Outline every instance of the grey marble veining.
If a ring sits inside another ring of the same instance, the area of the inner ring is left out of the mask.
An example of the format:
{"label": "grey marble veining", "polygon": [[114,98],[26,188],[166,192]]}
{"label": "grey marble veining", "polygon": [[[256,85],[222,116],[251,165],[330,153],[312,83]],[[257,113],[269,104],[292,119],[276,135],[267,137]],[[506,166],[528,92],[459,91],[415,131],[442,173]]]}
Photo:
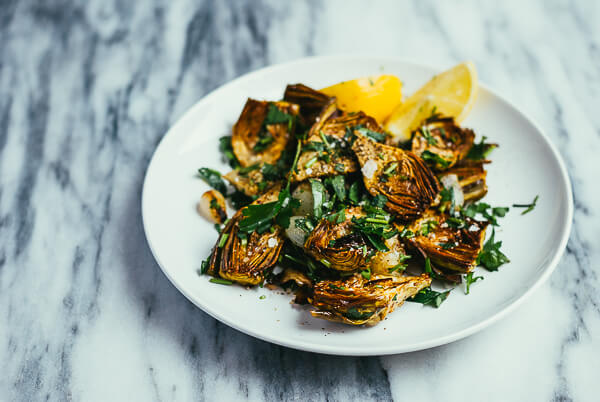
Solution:
{"label": "grey marble veining", "polygon": [[[161,1],[139,2],[93,1],[3,1],[0,5],[0,309],[0,400],[160,400],[456,400],[597,400],[596,381],[600,366],[600,287],[596,263],[600,258],[600,197],[597,160],[600,143],[600,3],[583,1],[478,2],[240,1]],[[146,166],[159,139],[183,112],[206,93],[234,77],[266,65],[305,56],[344,52],[386,54],[446,67],[467,58],[476,62],[481,78],[539,122],[565,158],[573,184],[576,211],[573,230],[565,256],[548,283],[509,317],[472,337],[431,350],[382,358],[343,358],[299,352],[253,339],[221,324],[192,306],[165,278],[151,256],[141,226],[140,193]]]}

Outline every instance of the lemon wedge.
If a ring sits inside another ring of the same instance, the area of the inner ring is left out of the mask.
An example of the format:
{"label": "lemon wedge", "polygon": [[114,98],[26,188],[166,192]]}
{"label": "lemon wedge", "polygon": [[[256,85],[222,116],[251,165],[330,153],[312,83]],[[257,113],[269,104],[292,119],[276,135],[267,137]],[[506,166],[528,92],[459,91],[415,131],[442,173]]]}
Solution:
{"label": "lemon wedge", "polygon": [[362,111],[368,115],[374,117],[378,122],[382,123],[400,103],[402,97],[401,90],[402,84],[398,77],[391,75],[378,75],[346,81],[319,90],[329,96],[336,96],[338,107],[347,112],[355,112]]}
{"label": "lemon wedge", "polygon": [[468,115],[476,99],[478,86],[476,69],[472,62],[465,62],[435,76],[394,110],[385,123],[384,128],[391,133],[398,142],[408,141],[413,130],[417,128],[422,121],[431,115],[433,111],[448,116],[452,116],[459,123]]}

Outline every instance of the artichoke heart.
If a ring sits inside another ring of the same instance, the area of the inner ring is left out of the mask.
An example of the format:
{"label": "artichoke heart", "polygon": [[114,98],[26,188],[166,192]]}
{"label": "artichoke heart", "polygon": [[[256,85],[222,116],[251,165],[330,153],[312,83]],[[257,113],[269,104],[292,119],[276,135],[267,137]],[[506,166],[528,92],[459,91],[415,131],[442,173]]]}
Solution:
{"label": "artichoke heart", "polygon": [[304,250],[330,268],[339,271],[353,271],[367,266],[367,260],[368,250],[365,242],[361,235],[353,232],[352,227],[352,218],[364,216],[364,213],[361,208],[349,208],[345,210],[345,220],[340,223],[331,222],[326,218],[321,220],[309,235],[304,244]]}
{"label": "artichoke heart", "polygon": [[302,84],[293,84],[291,85],[287,85],[284,95],[284,100],[291,103],[298,104],[300,108],[300,114],[304,120],[304,124],[307,126],[312,126],[317,120],[322,119],[323,111],[333,105],[333,111],[335,111],[335,98],[327,95]]}
{"label": "artichoke heart", "polygon": [[487,173],[483,166],[483,162],[477,162],[466,164],[460,163],[444,172],[442,176],[453,174],[457,176],[459,184],[464,194],[464,201],[476,201],[482,198],[487,194],[488,188],[486,182],[486,177]]}
{"label": "artichoke heart", "polygon": [[[278,226],[273,226],[273,230],[260,234],[256,232],[240,235],[239,224],[243,217],[243,207],[230,220],[222,231],[212,252],[207,272],[212,275],[247,285],[255,285],[261,283],[264,279],[264,271],[276,264],[284,242],[284,233],[282,228]],[[253,205],[266,203],[277,200],[280,189],[277,185],[252,203]]]}
{"label": "artichoke heart", "polygon": [[475,136],[474,132],[469,129],[464,129],[458,126],[452,117],[442,117],[439,115],[434,115],[424,121],[423,125],[412,133],[412,151],[417,155],[423,158],[430,167],[439,171],[445,170],[453,166],[465,157],[473,145]]}
{"label": "artichoke heart", "polygon": [[355,128],[364,127],[369,130],[383,134],[384,132],[375,120],[362,112],[358,112],[330,118],[326,120],[321,119],[311,129],[299,159],[297,169],[293,176],[293,181],[302,181],[310,178],[351,173],[358,170],[358,165],[355,157],[350,150],[348,134]]}
{"label": "artichoke heart", "polygon": [[357,133],[357,137],[352,147],[360,164],[366,189],[374,196],[381,194],[387,198],[386,208],[404,220],[410,220],[416,218],[431,205],[440,190],[440,186],[437,179],[421,158],[417,157],[414,153],[375,142]]}
{"label": "artichoke heart", "polygon": [[248,99],[240,116],[233,128],[232,143],[233,152],[243,168],[259,163],[275,163],[280,157],[282,152],[288,144],[295,119],[299,112],[299,105],[283,101],[277,102],[260,101]]}
{"label": "artichoke heart", "polygon": [[485,232],[488,222],[479,221],[466,217],[462,219],[455,218],[445,213],[443,214],[429,209],[424,215],[406,228],[416,235],[408,240],[409,245],[415,248],[431,259],[434,264],[440,267],[459,272],[471,272],[476,266],[477,257],[483,245],[485,237]]}
{"label": "artichoke heart", "polygon": [[381,275],[371,276],[370,281],[357,274],[342,280],[329,280],[316,283],[309,301],[316,309],[310,313],[315,317],[352,325],[374,325],[382,320],[397,307],[403,304],[405,300],[415,295],[422,289],[427,287],[432,283],[428,275],[399,277]]}

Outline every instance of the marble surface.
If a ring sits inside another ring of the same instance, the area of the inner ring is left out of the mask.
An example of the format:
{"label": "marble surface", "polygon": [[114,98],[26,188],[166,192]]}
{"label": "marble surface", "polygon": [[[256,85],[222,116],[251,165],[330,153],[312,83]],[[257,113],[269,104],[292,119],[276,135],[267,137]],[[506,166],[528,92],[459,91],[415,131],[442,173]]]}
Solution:
{"label": "marble surface", "polygon": [[[76,400],[89,401],[287,400],[534,401],[598,401],[597,382],[600,369],[600,283],[597,270],[600,253],[600,192],[598,188],[600,137],[600,3],[591,1],[548,1],[462,2],[260,1],[14,1],[0,1],[0,325],[0,401]],[[511,315],[487,329],[464,340],[430,350],[382,358],[348,358],[310,354],[268,344],[224,326],[191,305],[165,278],[150,254],[141,227],[140,194],[144,172],[154,149],[168,127],[200,97],[223,83],[252,69],[305,56],[351,52],[391,55],[442,67],[470,58],[477,64],[480,79],[514,102],[541,125],[565,158],[573,183],[576,210],[573,229],[564,258],[549,281]]]}

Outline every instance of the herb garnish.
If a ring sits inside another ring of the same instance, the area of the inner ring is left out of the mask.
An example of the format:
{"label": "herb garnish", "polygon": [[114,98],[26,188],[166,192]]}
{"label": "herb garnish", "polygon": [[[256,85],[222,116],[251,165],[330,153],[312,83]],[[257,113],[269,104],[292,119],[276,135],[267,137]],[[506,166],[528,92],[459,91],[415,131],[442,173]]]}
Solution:
{"label": "herb garnish", "polygon": [[484,280],[483,276],[478,276],[474,277],[472,272],[470,272],[466,274],[465,279],[465,286],[466,284],[465,290],[465,294],[469,295],[470,291],[470,286],[478,280]]}
{"label": "herb garnish", "polygon": [[372,316],[375,312],[367,312],[359,313],[357,309],[353,307],[349,309],[345,315],[348,318],[354,320],[360,320],[367,319]]}
{"label": "herb garnish", "polygon": [[439,155],[430,151],[426,150],[421,154],[421,158],[425,161],[427,161],[437,165],[439,165],[443,168],[445,168],[449,166],[451,162],[447,160],[446,160]]}
{"label": "herb garnish", "polygon": [[219,149],[224,156],[227,160],[231,168],[234,169],[240,166],[239,162],[233,151],[232,144],[231,145],[232,136],[224,136],[219,139]]}
{"label": "herb garnish", "polygon": [[316,219],[320,219],[322,215],[323,204],[325,200],[325,193],[326,191],[321,181],[316,179],[308,179],[311,186],[311,190],[313,198],[313,214]]}
{"label": "herb garnish", "polygon": [[199,168],[198,171],[199,176],[208,184],[215,189],[220,192],[225,196],[227,192],[226,186],[221,177],[221,175],[218,171],[208,168]]}
{"label": "herb garnish", "polygon": [[274,139],[267,129],[267,125],[282,124],[288,124],[288,129],[291,133],[296,117],[281,110],[273,103],[268,103],[267,114],[262,124],[259,134],[259,139],[253,148],[253,152],[261,152],[268,148]]}
{"label": "herb garnish", "polygon": [[498,267],[506,263],[510,262],[507,256],[500,251],[500,248],[502,244],[502,241],[494,242],[495,234],[495,230],[493,230],[490,238],[484,245],[482,250],[479,254],[476,261],[478,265],[479,264],[483,266],[490,271],[497,271]]}
{"label": "herb garnish", "polygon": [[461,210],[462,215],[470,218],[474,218],[477,214],[481,214],[483,218],[489,222],[494,226],[498,226],[498,223],[496,217],[504,217],[509,210],[509,207],[496,207],[492,208],[489,204],[482,202],[470,204],[465,207]]}
{"label": "herb garnish", "polygon": [[279,200],[263,204],[249,205],[242,210],[243,217],[239,224],[239,231],[249,233],[255,231],[259,233],[263,233],[270,228],[274,220],[282,227],[287,228],[294,209],[300,206],[300,202],[296,199],[291,197],[290,191],[291,179],[291,173],[296,167],[301,148],[301,141],[298,140],[295,157],[288,174],[286,187],[279,192],[278,199]]}
{"label": "herb garnish", "polygon": [[415,295],[411,298],[407,299],[408,302],[413,302],[431,306],[437,308],[446,300],[451,290],[443,292],[438,292],[433,290],[429,287],[421,290]]}
{"label": "herb garnish", "polygon": [[409,255],[403,254],[399,256],[399,263],[393,267],[388,269],[389,273],[392,273],[396,271],[402,272],[406,269],[408,265],[403,262],[411,258],[411,256]]}
{"label": "herb garnish", "polygon": [[426,126],[422,126],[421,129],[421,131],[428,145],[436,145],[437,143],[437,139],[434,137],[433,136],[430,131]]}
{"label": "herb garnish", "polygon": [[231,285],[234,283],[231,281],[219,278],[211,278],[209,281],[209,282],[223,285]]}
{"label": "herb garnish", "polygon": [[375,141],[380,143],[385,141],[387,135],[386,134],[377,132],[369,129],[361,125],[355,127],[355,130],[359,132],[363,135],[368,137]]}
{"label": "herb garnish", "polygon": [[497,147],[497,144],[484,143],[487,138],[488,137],[484,136],[479,143],[475,143],[469,151],[466,157],[467,159],[476,160],[485,160],[491,151]]}
{"label": "herb garnish", "polygon": [[536,207],[538,199],[539,199],[539,195],[536,195],[532,203],[530,204],[513,204],[513,207],[518,208],[527,208],[520,214],[523,215],[524,215],[530,212]]}

